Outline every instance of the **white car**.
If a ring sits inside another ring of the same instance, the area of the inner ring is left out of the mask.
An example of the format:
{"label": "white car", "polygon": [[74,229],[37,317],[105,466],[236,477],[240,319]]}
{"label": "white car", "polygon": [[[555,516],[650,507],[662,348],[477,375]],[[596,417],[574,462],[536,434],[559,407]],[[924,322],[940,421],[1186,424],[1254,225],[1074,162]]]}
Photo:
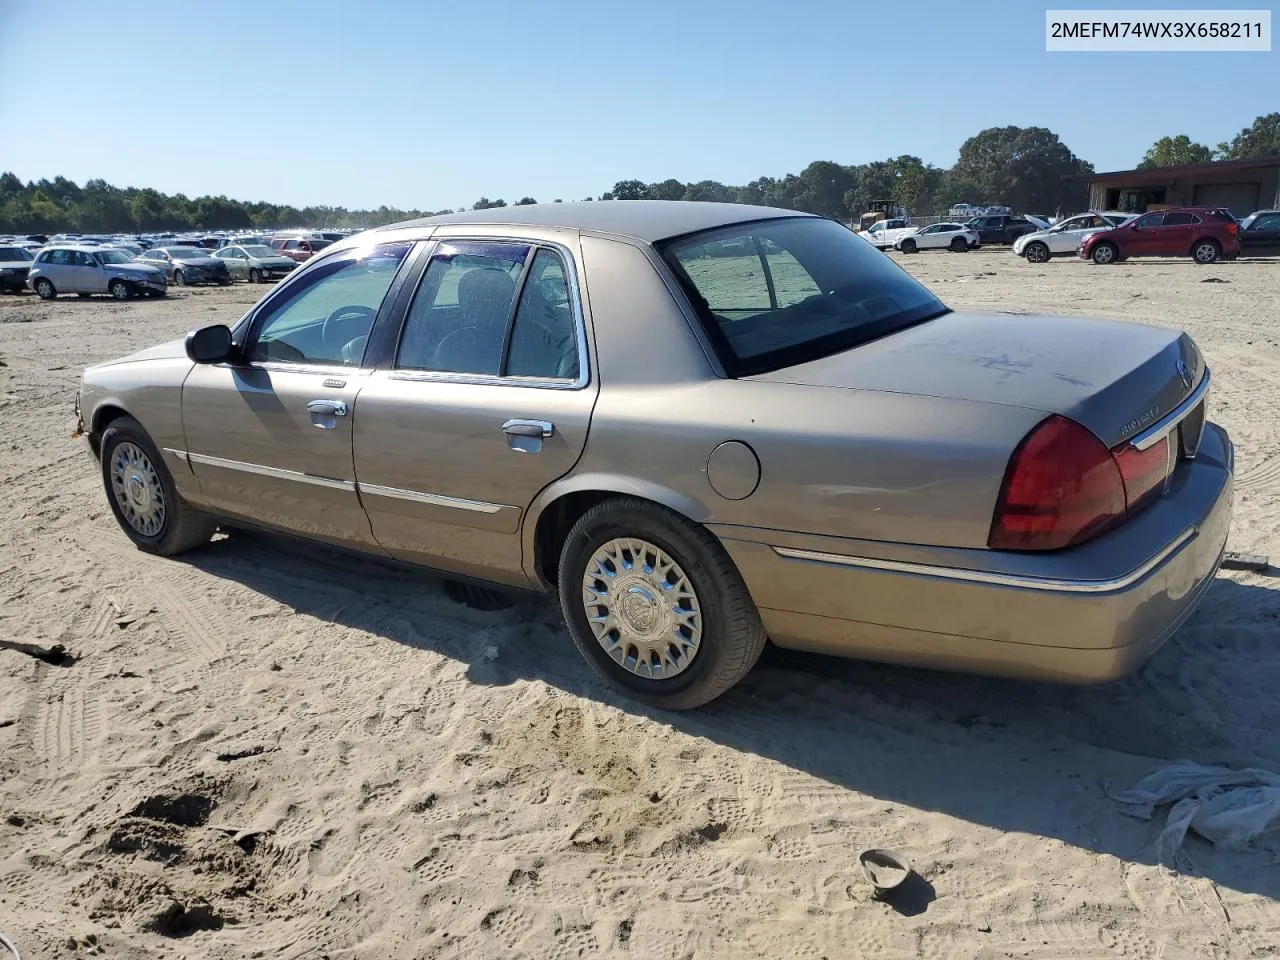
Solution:
{"label": "white car", "polygon": [[864,231],[860,231],[856,234],[881,250],[894,246],[896,240],[915,231],[916,228],[911,227],[908,220],[904,218],[895,218],[878,221]]}
{"label": "white car", "polygon": [[919,229],[913,228],[909,234],[899,237],[893,244],[894,248],[908,254],[930,249],[945,249],[955,252],[964,252],[978,246],[980,242],[978,234],[963,224],[950,222],[931,224]]}
{"label": "white car", "polygon": [[1033,263],[1045,263],[1052,257],[1074,255],[1085,238],[1093,233],[1114,228],[1129,220],[1134,215],[1118,212],[1090,212],[1065,218],[1050,228],[1018,237],[1012,245],[1013,252]]}

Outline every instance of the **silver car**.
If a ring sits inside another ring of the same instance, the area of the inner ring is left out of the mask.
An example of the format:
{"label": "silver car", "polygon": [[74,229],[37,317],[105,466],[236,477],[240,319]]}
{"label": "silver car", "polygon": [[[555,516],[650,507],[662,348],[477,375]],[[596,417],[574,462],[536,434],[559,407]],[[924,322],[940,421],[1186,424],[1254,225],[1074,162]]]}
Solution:
{"label": "silver car", "polygon": [[49,300],[66,293],[75,293],[83,297],[95,294],[108,294],[118,300],[126,300],[134,296],[164,296],[168,290],[164,274],[155,268],[135,261],[124,251],[99,247],[68,244],[45,246],[35,258],[27,275],[27,285],[43,299]]}
{"label": "silver car", "polygon": [[170,280],[179,285],[209,283],[228,284],[232,282],[226,262],[212,257],[209,250],[198,247],[173,245],[148,249],[138,258],[139,262],[149,264],[163,270]]}
{"label": "silver car", "polygon": [[232,328],[220,325],[84,371],[78,410],[118,524],[140,549],[168,556],[206,543],[217,526],[256,525],[473,579],[556,595],[575,645],[601,675],[635,698],[666,708],[693,708],[727,691],[750,670],[765,642],[841,655],[1066,682],[1105,682],[1142,664],[1188,616],[1215,576],[1230,527],[1234,452],[1225,432],[1205,420],[1210,374],[1193,340],[1175,330],[1078,318],[957,312],[838,222],[782,210],[713,203],[619,201],[506,208],[432,218],[368,232],[335,244],[269,292]]}
{"label": "silver car", "polygon": [[251,283],[268,282],[281,279],[298,267],[297,262],[279,253],[268,245],[226,245],[211,254],[225,263],[233,280],[246,280]]}

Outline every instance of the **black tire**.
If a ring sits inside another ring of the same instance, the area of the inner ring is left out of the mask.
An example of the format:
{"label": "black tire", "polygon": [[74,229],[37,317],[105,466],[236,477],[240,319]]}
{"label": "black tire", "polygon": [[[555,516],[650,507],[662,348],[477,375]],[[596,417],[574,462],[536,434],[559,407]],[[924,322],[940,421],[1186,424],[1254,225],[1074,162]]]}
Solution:
{"label": "black tire", "polygon": [[181,286],[185,285],[186,281],[184,274],[180,269],[175,269],[174,274],[174,280],[177,285]]}
{"label": "black tire", "polygon": [[248,273],[248,282],[255,284],[261,282],[261,276],[259,271],[255,268],[251,268]]}
{"label": "black tire", "polygon": [[48,300],[55,299],[58,295],[56,289],[52,283],[48,278],[42,277],[35,281],[34,286],[34,290],[41,299]]}
{"label": "black tire", "polygon": [[911,239],[904,239],[901,244],[901,252],[908,254],[912,254],[916,253],[918,248],[916,242]]}
{"label": "black tire", "polygon": [[[216,530],[216,521],[187,504],[177,492],[171,475],[160,453],[142,426],[133,417],[123,416],[112,421],[104,431],[100,445],[100,468],[108,503],[121,528],[141,551],[169,557],[187,551],[208,542]],[[164,515],[159,529],[153,534],[141,533],[124,515],[113,485],[111,464],[118,447],[127,442],[140,449],[149,460],[161,489],[164,506]]]}
{"label": "black tire", "polygon": [[949,250],[954,253],[967,252],[968,248],[967,241],[962,237],[957,236],[953,238],[949,245]]}
{"label": "black tire", "polygon": [[[662,709],[683,710],[702,706],[725,693],[748,673],[762,653],[766,637],[757,609],[737,569],[719,542],[705,529],[653,502],[620,496],[591,508],[575,523],[562,548],[558,570],[560,607],[578,650],[600,676],[632,698]],[[596,550],[614,538],[637,538],[663,551],[680,566],[697,597],[702,632],[697,651],[686,668],[669,678],[656,680],[639,676],[621,667],[597,641],[589,623],[582,585],[588,564]]]}
{"label": "black tire", "polygon": [[1104,242],[1096,245],[1091,252],[1090,256],[1094,263],[1100,265],[1106,265],[1114,263],[1118,261],[1118,250],[1114,244],[1108,242]]}
{"label": "black tire", "polygon": [[124,301],[130,299],[132,295],[132,291],[128,283],[120,279],[115,279],[109,284],[108,291],[113,298],[119,301]]}
{"label": "black tire", "polygon": [[1035,263],[1046,263],[1050,258],[1050,251],[1046,244],[1038,240],[1027,245],[1023,252],[1024,257],[1028,262]]}
{"label": "black tire", "polygon": [[1199,265],[1210,265],[1216,262],[1221,255],[1221,248],[1217,241],[1210,238],[1197,241],[1193,246],[1191,252],[1192,259]]}

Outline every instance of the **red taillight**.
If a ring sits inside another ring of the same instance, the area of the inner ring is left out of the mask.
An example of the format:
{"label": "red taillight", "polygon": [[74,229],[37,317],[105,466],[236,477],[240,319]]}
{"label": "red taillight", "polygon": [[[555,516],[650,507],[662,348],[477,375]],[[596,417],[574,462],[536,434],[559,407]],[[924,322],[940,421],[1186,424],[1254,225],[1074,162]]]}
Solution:
{"label": "red taillight", "polygon": [[1071,420],[1055,415],[1041,422],[1016,449],[1005,474],[988,542],[992,549],[1019,550],[1051,550],[1078,544],[1099,534],[1159,496],[1170,469],[1170,436],[1141,451],[1126,443],[1110,451],[1089,430]]}
{"label": "red taillight", "polygon": [[1093,536],[1126,512],[1125,488],[1118,465],[1108,449],[1086,428],[1061,416],[1051,416],[1032,431],[1015,452],[1006,471],[988,543],[991,548],[1015,550],[1048,550],[1069,546]]}
{"label": "red taillight", "polygon": [[1132,511],[1158,496],[1169,473],[1170,459],[1170,437],[1167,435],[1158,442],[1145,450],[1140,451],[1126,443],[1113,452],[1124,484],[1127,510]]}
{"label": "red taillight", "polygon": [[1238,235],[1239,231],[1239,227],[1238,224],[1233,222],[1226,225],[1226,229],[1228,234],[1234,236]]}

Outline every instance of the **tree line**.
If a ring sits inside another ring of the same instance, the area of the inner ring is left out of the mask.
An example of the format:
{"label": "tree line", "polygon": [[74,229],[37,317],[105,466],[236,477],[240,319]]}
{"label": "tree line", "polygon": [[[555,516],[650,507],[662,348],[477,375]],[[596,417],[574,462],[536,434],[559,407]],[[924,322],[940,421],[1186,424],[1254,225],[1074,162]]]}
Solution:
{"label": "tree line", "polygon": [[[1000,203],[1031,214],[1076,209],[1086,202],[1086,185],[1062,179],[1094,172],[1092,164],[1078,157],[1047,128],[1011,126],[985,129],[962,143],[956,164],[943,169],[909,154],[857,165],[815,160],[797,174],[761,177],[741,186],[708,180],[686,183],[674,178],[650,183],[635,179],[621,180],[609,191],[586,200],[630,199],[697,200],[759,204],[805,211],[848,221],[886,200],[917,215],[942,213],[955,202]],[[210,196],[189,198],[182,194],[164,194],[150,188],[117,187],[95,178],[81,186],[61,176],[24,183],[11,172],[0,175],[0,232],[29,233],[76,231],[87,233],[126,233],[203,230],[265,230],[293,226],[366,228],[453,210],[407,210],[384,206],[366,211],[330,206],[299,207]],[[1140,166],[1159,166],[1280,154],[1280,112],[1258,117],[1251,126],[1212,150],[1183,136],[1161,138],[1145,153]],[[471,209],[504,207],[506,200],[481,197]],[[513,205],[536,203],[535,198],[524,196]]]}

